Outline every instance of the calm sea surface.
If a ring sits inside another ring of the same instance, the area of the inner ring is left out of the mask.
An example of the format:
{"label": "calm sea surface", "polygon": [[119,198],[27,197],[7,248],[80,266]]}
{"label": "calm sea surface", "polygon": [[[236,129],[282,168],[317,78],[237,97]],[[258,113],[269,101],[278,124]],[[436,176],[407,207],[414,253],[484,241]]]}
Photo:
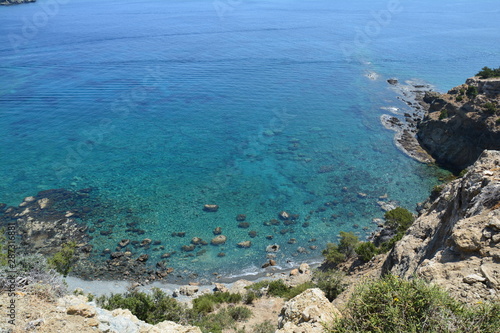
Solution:
{"label": "calm sea surface", "polygon": [[[461,0],[386,1],[366,0],[349,1],[315,0],[240,1],[152,0],[120,1],[72,0],[60,5],[55,1],[39,0],[34,4],[0,7],[0,201],[15,206],[25,197],[52,188],[78,189],[92,187],[94,197],[109,209],[98,213],[105,222],[97,225],[97,216],[83,221],[92,227],[113,228],[109,237],[94,233],[95,261],[104,248],[114,249],[121,239],[161,241],[162,248],[153,245],[148,251],[154,264],[164,252],[175,252],[167,263],[178,271],[194,271],[207,276],[214,272],[237,275],[255,272],[266,259],[265,246],[276,243],[282,246],[276,258],[280,267],[321,257],[321,249],[342,230],[357,232],[361,238],[376,227],[371,220],[384,216],[377,202],[382,195],[412,210],[437,182],[438,169],[412,161],[394,146],[391,133],[380,124],[380,116],[397,107],[401,114],[408,110],[385,79],[392,77],[427,82],[441,92],[459,84],[485,66],[500,66],[500,3],[495,0],[473,2]],[[225,246],[202,246],[187,254],[180,249],[196,236],[209,242],[219,225],[227,239]],[[293,225],[269,223],[283,210],[299,216]],[[146,232],[142,236],[125,231],[131,222]],[[236,215],[245,213],[249,228],[239,228]],[[217,213],[203,212],[203,204],[219,204]],[[237,242],[252,240],[250,249],[238,248]],[[186,232],[186,237],[171,237],[171,233]]]}

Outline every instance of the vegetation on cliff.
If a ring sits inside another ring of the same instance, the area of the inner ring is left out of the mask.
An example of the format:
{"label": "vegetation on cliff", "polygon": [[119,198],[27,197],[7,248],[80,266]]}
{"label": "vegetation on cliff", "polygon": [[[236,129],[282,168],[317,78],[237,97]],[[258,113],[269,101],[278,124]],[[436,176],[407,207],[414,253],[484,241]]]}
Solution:
{"label": "vegetation on cliff", "polygon": [[484,66],[481,71],[476,74],[476,76],[478,76],[483,79],[493,78],[496,77],[500,77],[500,67],[495,69],[491,69],[491,68]]}
{"label": "vegetation on cliff", "polygon": [[428,332],[480,332],[495,333],[500,329],[500,303],[467,305],[458,302],[446,292],[436,286],[430,285],[425,281],[420,279],[405,280],[392,275],[388,275],[380,279],[373,280],[359,286],[350,299],[344,316],[340,319],[330,328],[330,332],[340,333],[363,332],[403,332],[407,333]]}

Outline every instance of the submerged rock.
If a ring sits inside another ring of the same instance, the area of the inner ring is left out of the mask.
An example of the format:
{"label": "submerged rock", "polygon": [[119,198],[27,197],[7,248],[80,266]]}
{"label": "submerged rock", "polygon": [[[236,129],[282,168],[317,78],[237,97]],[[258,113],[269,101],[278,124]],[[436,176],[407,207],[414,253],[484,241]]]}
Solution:
{"label": "submerged rock", "polygon": [[241,248],[247,248],[251,247],[252,243],[251,241],[244,241],[237,244],[237,246]]}
{"label": "submerged rock", "polygon": [[211,244],[216,245],[220,245],[225,243],[227,239],[227,237],[223,235],[218,235],[211,240]]}
{"label": "submerged rock", "polygon": [[288,220],[290,218],[290,214],[289,213],[285,211],[281,211],[278,215],[280,219],[284,220]]}
{"label": "submerged rock", "polygon": [[210,204],[206,204],[205,206],[204,204],[203,210],[207,212],[217,212],[219,208],[219,206],[217,205]]}
{"label": "submerged rock", "polygon": [[274,245],[270,245],[266,247],[266,252],[278,252],[280,248],[281,247],[277,244],[272,244]]}

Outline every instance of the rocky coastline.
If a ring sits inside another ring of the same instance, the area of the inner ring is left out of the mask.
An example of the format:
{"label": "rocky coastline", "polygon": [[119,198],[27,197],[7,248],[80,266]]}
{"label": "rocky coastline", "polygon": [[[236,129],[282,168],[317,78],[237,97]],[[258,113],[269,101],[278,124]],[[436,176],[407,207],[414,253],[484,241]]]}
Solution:
{"label": "rocky coastline", "polygon": [[393,78],[386,80],[398,94],[398,99],[412,109],[412,111],[401,114],[395,110],[392,114],[385,114],[380,117],[383,126],[396,132],[394,136],[394,144],[404,153],[414,159],[422,163],[434,163],[435,161],[433,157],[423,149],[417,139],[418,126],[421,121],[425,117],[426,111],[425,107],[420,104],[427,92],[432,91],[432,86],[424,83],[409,81],[402,83]]}
{"label": "rocky coastline", "polygon": [[458,172],[473,164],[485,149],[494,150],[500,149],[500,123],[499,119],[500,107],[500,78],[482,79],[478,77],[473,77],[466,80],[466,83],[451,89],[445,95],[434,92],[426,92],[421,104],[427,109],[426,117],[418,124],[418,140],[424,149],[435,158],[437,163]]}
{"label": "rocky coastline", "polygon": [[383,125],[387,128],[395,131],[395,143],[398,148],[409,156],[422,163],[436,163],[441,166],[458,173],[474,163],[485,149],[494,150],[500,149],[500,123],[498,114],[500,110],[500,78],[483,79],[478,77],[473,77],[466,80],[465,84],[455,87],[443,94],[436,92],[428,85],[407,83],[402,85],[395,79],[386,80],[403,96],[401,100],[412,108],[413,112],[405,114],[403,118],[392,115],[382,115],[381,120]]}
{"label": "rocky coastline", "polygon": [[[287,302],[277,298],[268,298],[254,305],[252,309],[272,319],[278,333],[303,332],[323,332],[325,322],[331,322],[341,317],[355,288],[369,278],[375,279],[388,274],[406,279],[421,278],[448,291],[454,298],[466,304],[500,301],[500,150],[483,150],[475,161],[455,180],[434,189],[428,200],[418,206],[418,217],[389,253],[378,255],[366,263],[355,259],[336,266],[346,273],[347,289],[331,303],[320,289],[310,288]],[[138,288],[142,282],[162,283],[175,274],[173,270],[160,262],[152,266],[146,264],[148,257],[137,253],[132,257],[125,249],[131,241],[123,240],[116,250],[104,254],[108,259],[92,264],[88,259],[93,248],[89,244],[93,234],[80,220],[103,208],[92,200],[94,189],[88,188],[75,191],[60,189],[39,192],[36,196],[28,197],[17,207],[0,206],[0,226],[16,225],[21,252],[50,255],[69,240],[75,241],[78,263],[75,267],[75,274],[80,275],[91,270],[106,273],[106,277],[117,280],[140,281],[132,286]],[[404,140],[404,135],[399,136],[399,144],[407,150],[413,150],[418,139],[425,141],[434,128],[443,128],[454,141],[461,132],[445,127],[458,123],[466,127],[476,123],[492,133],[485,136],[494,140],[498,125],[494,114],[487,114],[484,105],[489,102],[498,105],[498,89],[495,82],[471,79],[463,86],[455,88],[447,94],[438,94],[423,86],[418,88],[419,103],[409,99],[405,102],[417,111],[405,116],[404,122],[391,121],[398,133],[406,133],[412,140]],[[130,327],[130,332],[201,332],[198,327],[167,322],[151,325],[137,319],[130,311],[119,309],[111,311],[103,310],[83,296],[67,296],[60,299],[58,304],[46,303],[44,307],[55,308],[41,320],[31,317],[28,296],[20,299],[26,327],[54,328],[61,322],[80,331],[119,331],[124,327]],[[224,285],[220,279],[208,287],[196,282],[174,286],[171,295],[187,302],[205,293],[230,291],[243,293],[252,282],[241,280]],[[266,266],[272,269],[265,278],[282,279],[288,286],[295,286],[312,280],[311,268],[306,264],[285,273],[276,272],[271,258]],[[460,91],[471,86],[477,88],[477,96],[463,97],[458,105],[456,97],[464,95]],[[465,164],[475,155],[469,149],[466,155],[458,154],[455,159]],[[214,230],[214,242],[223,241],[218,230]],[[439,154],[434,152],[435,162],[444,164]],[[149,245],[153,241],[145,239],[138,247]],[[287,219],[286,212],[280,212],[280,218]],[[442,115],[446,109],[447,116],[436,118],[436,114]],[[462,165],[457,162],[449,162],[457,168]],[[416,92],[410,87],[408,97]],[[391,85],[397,86],[398,82],[392,80]],[[384,236],[382,228],[378,236]],[[271,246],[267,252],[277,249]]]}

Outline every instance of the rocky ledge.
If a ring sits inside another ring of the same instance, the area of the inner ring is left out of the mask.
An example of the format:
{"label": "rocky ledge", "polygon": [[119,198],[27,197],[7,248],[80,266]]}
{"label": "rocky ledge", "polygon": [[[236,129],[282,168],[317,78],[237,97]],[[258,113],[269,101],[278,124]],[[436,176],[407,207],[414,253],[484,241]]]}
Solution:
{"label": "rocky ledge", "polygon": [[500,149],[500,78],[482,79],[478,77],[468,78],[465,84],[456,87],[444,94],[433,92],[426,92],[421,104],[428,110],[424,119],[418,126],[417,140],[427,152],[440,164],[453,170],[460,171],[474,163],[484,149],[496,150]]}
{"label": "rocky ledge", "polygon": [[491,301],[500,299],[500,151],[490,151],[486,150],[464,176],[435,191],[429,200],[423,204],[418,218],[388,256],[383,265],[382,273],[390,273],[403,277],[410,278],[415,275],[441,286],[450,291],[455,297],[465,302]]}

